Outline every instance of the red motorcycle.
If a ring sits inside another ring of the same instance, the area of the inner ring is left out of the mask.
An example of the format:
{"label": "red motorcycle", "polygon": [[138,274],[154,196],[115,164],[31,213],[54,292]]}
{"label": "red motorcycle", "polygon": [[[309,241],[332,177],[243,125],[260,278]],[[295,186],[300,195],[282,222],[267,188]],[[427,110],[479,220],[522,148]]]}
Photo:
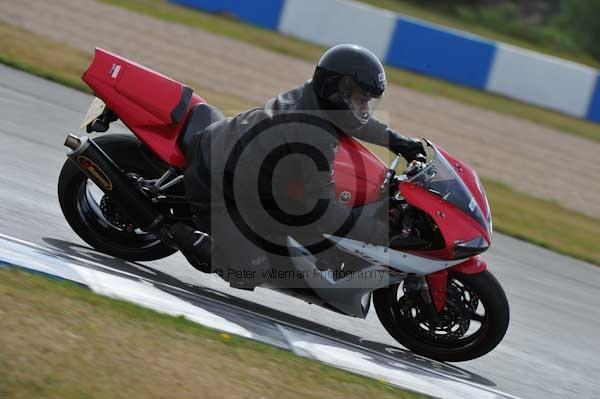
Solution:
{"label": "red motorcycle", "polygon": [[[342,134],[334,165],[336,196],[350,207],[365,207],[378,201],[386,200],[391,236],[389,247],[372,245],[342,237],[326,236],[336,251],[325,268],[318,254],[312,254],[293,237],[286,237],[290,269],[307,276],[301,288],[284,287],[273,278],[264,285],[346,315],[365,318],[372,302],[383,326],[398,342],[418,354],[442,361],[465,361],[484,355],[500,343],[509,324],[509,306],[503,290],[480,256],[491,245],[492,227],[491,214],[484,190],[474,170],[433,143],[428,143],[429,162],[410,164],[404,173],[396,174],[399,157],[388,167],[372,153],[351,137]],[[147,261],[161,259],[177,251],[160,239],[159,226],[180,221],[194,226],[182,183],[186,162],[182,151],[193,136],[215,119],[210,105],[188,87],[135,63],[98,48],[92,63],[82,77],[96,95],[82,125],[89,132],[106,132],[113,121],[121,120],[136,136],[112,134],[93,137],[68,135],[65,144],[70,150],[60,175],[58,186],[60,205],[69,224],[80,237],[97,250],[131,261]],[[331,271],[340,269],[361,275],[361,279],[332,277]],[[358,156],[362,166],[360,174],[354,167]]]}

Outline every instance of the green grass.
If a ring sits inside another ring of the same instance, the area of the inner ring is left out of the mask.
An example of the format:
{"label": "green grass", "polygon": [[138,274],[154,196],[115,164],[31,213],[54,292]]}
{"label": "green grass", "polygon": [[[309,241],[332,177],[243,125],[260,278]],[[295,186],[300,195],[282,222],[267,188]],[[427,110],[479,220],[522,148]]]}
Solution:
{"label": "green grass", "polygon": [[0,62],[7,65],[44,78],[83,91],[91,93],[90,89],[80,78],[86,66],[90,61],[90,55],[67,46],[61,43],[57,43],[15,27],[0,22]]}
{"label": "green grass", "polygon": [[[492,206],[496,230],[543,246],[558,252],[576,257],[600,265],[600,220],[588,217],[562,207],[550,201],[539,199],[523,193],[517,192],[502,184],[486,179],[484,183]],[[0,22],[0,61],[40,76],[52,79],[78,89],[85,88],[79,78],[91,60],[91,56],[40,36],[4,25]],[[222,109],[247,109],[253,105],[243,99],[205,90],[191,81],[192,86],[210,102]],[[371,147],[385,160],[388,154],[384,149]]]}
{"label": "green grass", "polygon": [[[121,7],[160,19],[182,24],[204,30],[315,63],[325,48],[222,16],[207,13],[171,4],[163,0],[99,0],[105,3]],[[395,84],[433,95],[446,97],[467,104],[525,119],[592,140],[600,141],[600,125],[581,119],[483,91],[473,89],[408,71],[388,66],[386,69],[389,81]]]}
{"label": "green grass", "polygon": [[600,266],[600,220],[589,217],[567,209],[553,202],[539,199],[520,192],[515,192],[505,185],[488,179],[482,179],[488,197],[493,214],[494,229],[505,234],[528,241],[560,253],[584,260]]}
{"label": "green grass", "polygon": [[416,399],[425,396],[396,388],[384,382],[350,373],[269,345],[212,330],[179,317],[173,317],[128,303],[100,296],[73,283],[54,281],[41,276],[4,268],[0,273],[0,314],[2,318],[2,333],[0,337],[0,397],[8,399],[25,398],[179,398],[200,397],[226,399],[233,398],[358,398],[370,397]]}
{"label": "green grass", "polygon": [[472,33],[494,41],[498,41],[529,49],[538,52],[558,57],[585,64],[596,68],[600,68],[600,62],[588,53],[579,50],[575,51],[562,50],[551,46],[540,45],[532,42],[499,32],[481,25],[460,19],[459,17],[443,11],[443,6],[433,6],[425,4],[419,4],[413,1],[401,0],[358,0],[358,1],[424,20],[429,22]]}

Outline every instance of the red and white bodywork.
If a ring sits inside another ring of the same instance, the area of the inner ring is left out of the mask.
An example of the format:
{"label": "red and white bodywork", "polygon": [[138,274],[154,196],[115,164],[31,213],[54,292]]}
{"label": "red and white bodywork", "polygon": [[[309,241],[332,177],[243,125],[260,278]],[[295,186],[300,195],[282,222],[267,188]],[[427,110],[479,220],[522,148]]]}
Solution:
{"label": "red and white bodywork", "polygon": [[[312,252],[288,234],[278,265],[272,264],[270,271],[282,271],[301,276],[299,286],[291,287],[281,277],[268,278],[258,283],[350,316],[365,318],[372,302],[383,326],[398,342],[419,354],[440,360],[461,361],[479,357],[493,349],[502,339],[508,326],[509,308],[503,289],[479,255],[491,246],[492,232],[491,214],[483,188],[474,170],[433,143],[428,143],[429,162],[411,164],[404,174],[395,174],[399,156],[389,167],[357,140],[341,132],[332,168],[336,198],[346,205],[389,220],[391,237],[387,247],[325,234],[330,253]],[[96,49],[93,61],[82,77],[96,96],[82,126],[89,132],[105,132],[116,119],[122,121],[139,140],[127,135],[113,134],[91,138],[68,135],[65,144],[69,149],[58,183],[59,200],[66,219],[77,234],[91,246],[107,254],[133,261],[159,260],[177,251],[168,230],[181,223],[192,231],[200,227],[185,194],[184,177],[186,162],[183,151],[195,135],[213,122],[212,111],[219,121],[225,117],[187,86],[136,63],[101,49]],[[212,246],[203,262],[189,263],[202,272],[212,273]],[[301,197],[303,191],[298,182],[289,182],[288,194]],[[333,276],[341,271],[353,278]],[[201,237],[209,237],[209,228]],[[220,249],[228,250],[227,242]]]}
{"label": "red and white bodywork", "polygon": [[[451,176],[455,184],[454,191],[439,194],[417,177],[426,176],[427,170],[414,177],[401,182],[398,188],[408,204],[424,211],[433,219],[444,237],[445,247],[429,251],[410,251],[406,253],[390,250],[380,255],[373,249],[364,252],[364,257],[380,258],[381,262],[392,262],[397,252],[402,262],[395,267],[412,272],[419,271],[423,274],[434,276],[429,279],[433,290],[444,292],[446,274],[451,268],[464,273],[477,273],[486,269],[486,265],[477,254],[469,258],[455,256],[458,245],[479,240],[478,245],[485,249],[491,244],[491,217],[485,194],[474,170],[466,164],[456,159],[439,147],[432,145],[438,169]],[[164,162],[181,170],[185,168],[186,162],[178,143],[179,137],[191,107],[207,102],[184,85],[134,62],[101,49],[96,49],[94,60],[82,78],[133,133]],[[335,175],[335,191],[338,196],[345,191],[350,193],[349,206],[363,206],[380,200],[382,196],[381,183],[389,169],[379,158],[357,141],[346,135],[341,136],[333,167]],[[340,248],[359,253],[349,241],[332,238]],[[458,204],[443,195],[463,195],[470,202]],[[363,166],[358,170],[353,166],[359,164]],[[478,212],[468,212],[470,206]]]}

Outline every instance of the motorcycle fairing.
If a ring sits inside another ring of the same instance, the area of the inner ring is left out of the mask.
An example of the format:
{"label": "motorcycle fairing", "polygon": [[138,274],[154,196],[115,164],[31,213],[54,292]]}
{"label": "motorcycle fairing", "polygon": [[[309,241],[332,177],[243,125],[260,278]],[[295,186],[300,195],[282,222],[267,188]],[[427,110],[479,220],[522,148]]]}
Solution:
{"label": "motorcycle fairing", "polygon": [[[356,312],[359,308],[359,303],[358,299],[375,290],[401,281],[403,277],[410,273],[419,276],[426,276],[429,284],[436,311],[440,312],[445,303],[447,275],[450,271],[454,271],[465,274],[473,274],[482,272],[488,267],[479,255],[468,259],[440,260],[434,260],[395,250],[387,247],[377,246],[346,238],[329,235],[323,235],[329,240],[335,243],[337,247],[353,255],[370,262],[373,266],[364,270],[383,270],[389,277],[379,284],[364,285],[365,290],[358,290],[349,295],[345,292],[336,292],[329,290],[323,296],[321,287],[311,286],[321,298],[345,313],[358,317],[366,317],[366,310],[363,316],[348,311]],[[312,255],[299,258],[292,258],[297,269],[314,267],[315,259]],[[393,277],[387,271],[388,266],[396,270]],[[334,283],[325,288],[334,288],[343,287]]]}
{"label": "motorcycle fairing", "polygon": [[[335,280],[326,272],[320,271],[316,266],[316,258],[304,247],[291,237],[287,238],[288,249],[293,265],[305,278],[306,283],[325,303],[346,314],[356,317],[365,318],[369,310],[370,296],[373,291],[399,282],[409,273],[421,276],[440,271],[464,262],[464,259],[447,261],[437,261],[398,251],[382,246],[377,246],[350,239],[325,234],[324,236],[339,248],[370,263],[370,266],[360,271],[364,275],[377,275],[381,278],[363,279],[356,278]],[[395,269],[397,273],[390,274],[388,267]]]}
{"label": "motorcycle fairing", "polygon": [[[361,258],[372,265],[365,270],[381,271],[398,280],[409,273],[419,276],[427,276],[432,284],[437,312],[445,301],[445,286],[448,269],[455,268],[471,272],[474,264],[482,272],[481,262],[468,253],[486,250],[491,240],[491,218],[484,192],[474,171],[431,143],[435,156],[425,169],[400,184],[400,190],[407,203],[426,212],[434,220],[443,236],[445,245],[442,249],[403,252],[386,247],[373,245],[351,239],[329,235],[323,235],[342,250]],[[301,272],[317,273],[319,277],[306,282],[324,302],[345,313],[360,317],[366,314],[363,304],[367,295],[374,290],[393,283],[388,280],[356,286],[331,279],[319,272],[315,265],[316,259],[298,243],[289,237],[288,244],[294,266]],[[363,197],[372,196],[372,203],[382,198],[379,185],[367,186],[366,173],[367,167],[371,176],[381,166],[380,180],[387,170],[381,161],[365,148],[363,152],[354,139],[343,137],[336,158],[336,172],[342,170],[340,181],[336,181],[336,193],[361,188]],[[341,293],[332,288],[351,288]],[[394,269],[397,273],[389,274],[388,268]]]}
{"label": "motorcycle fairing", "polygon": [[447,259],[468,258],[485,251],[491,243],[491,215],[485,194],[475,172],[467,165],[455,159],[434,144],[429,143],[434,152],[434,157],[423,170],[400,184],[400,192],[409,205],[420,209],[428,214],[436,224],[442,234],[445,244],[443,249],[410,251],[415,254],[438,259]]}
{"label": "motorcycle fairing", "polygon": [[374,245],[352,239],[325,234],[324,236],[339,248],[353,255],[357,256],[378,266],[388,266],[400,272],[407,273],[412,273],[418,276],[422,276],[442,270],[464,262],[464,259],[444,260],[435,260],[396,250],[383,246]]}
{"label": "motorcycle fairing", "polygon": [[409,204],[426,212],[434,221],[439,228],[444,240],[445,245],[444,248],[435,250],[421,250],[409,251],[413,254],[434,259],[454,259],[455,255],[454,251],[456,243],[463,242],[468,242],[477,238],[484,234],[485,229],[459,209],[448,202],[443,200],[438,196],[419,186],[413,183],[408,182],[404,182],[400,185],[402,194]]}
{"label": "motorcycle fairing", "polygon": [[382,278],[362,279],[355,278],[334,280],[329,273],[319,270],[316,266],[316,258],[304,246],[288,235],[287,242],[288,248],[294,267],[305,277],[304,281],[325,303],[345,314],[361,318],[365,318],[369,310],[372,291],[396,283],[402,280],[397,276],[390,276],[386,268],[378,264],[374,264],[360,271],[366,275],[376,275]]}
{"label": "motorcycle fairing", "polygon": [[82,78],[100,99],[119,116],[120,120],[143,142],[166,163],[183,169],[186,163],[184,156],[178,145],[178,139],[181,129],[192,106],[206,101],[182,84],[141,65],[104,50],[97,48],[92,63],[85,72]]}
{"label": "motorcycle fairing", "polygon": [[477,255],[472,257],[465,261],[453,267],[452,270],[463,274],[476,274],[482,272],[487,269],[487,264],[481,256]]}

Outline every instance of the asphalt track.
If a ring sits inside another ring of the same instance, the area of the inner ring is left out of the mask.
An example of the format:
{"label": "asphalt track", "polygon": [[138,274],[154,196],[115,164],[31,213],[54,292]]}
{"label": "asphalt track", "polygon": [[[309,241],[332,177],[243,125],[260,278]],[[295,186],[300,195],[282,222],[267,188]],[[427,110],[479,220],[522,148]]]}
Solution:
{"label": "asphalt track", "polygon": [[[493,352],[479,359],[455,365],[471,378],[505,392],[527,398],[600,397],[600,366],[597,361],[600,356],[596,335],[600,330],[600,270],[593,266],[496,233],[493,247],[486,256],[491,269],[505,288],[511,307],[511,324],[504,340]],[[69,132],[77,133],[79,124],[91,100],[90,96],[8,68],[0,65],[0,232],[50,248],[110,265],[123,263],[88,249],[70,229],[61,214],[56,195],[56,185],[60,169],[65,158],[64,137]],[[261,306],[282,311],[300,320],[335,329],[370,341],[393,346],[397,345],[382,328],[373,312],[366,320],[348,318],[283,295],[261,289],[251,293],[231,289],[218,279],[205,276],[188,266],[179,254],[161,261],[146,263],[151,267],[188,283],[206,286],[238,298],[247,309],[257,309]]]}

